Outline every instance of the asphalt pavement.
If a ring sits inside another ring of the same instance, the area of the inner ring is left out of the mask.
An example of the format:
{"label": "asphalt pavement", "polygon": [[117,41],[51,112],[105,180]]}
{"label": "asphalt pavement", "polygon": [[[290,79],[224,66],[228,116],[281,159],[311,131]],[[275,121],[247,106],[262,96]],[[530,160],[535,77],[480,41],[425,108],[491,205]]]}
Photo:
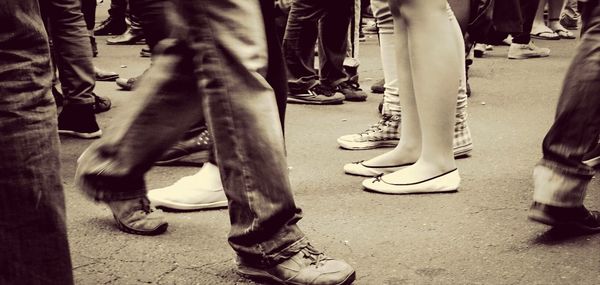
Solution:
{"label": "asphalt pavement", "polygon": [[[339,149],[335,141],[339,136],[362,131],[379,119],[377,106],[383,95],[371,94],[366,102],[349,102],[335,106],[288,105],[286,124],[286,141],[291,182],[297,203],[305,213],[299,224],[314,244],[329,255],[346,260],[357,270],[357,284],[600,284],[600,236],[571,236],[528,221],[526,217],[532,194],[532,170],[541,155],[541,141],[552,121],[564,74],[576,47],[576,40],[540,41],[535,44],[552,49],[550,58],[522,60],[507,60],[507,47],[496,47],[483,58],[474,60],[470,73],[473,95],[469,100],[469,121],[475,148],[470,157],[457,160],[463,182],[458,193],[413,195],[383,195],[362,191],[361,178],[345,175],[341,167],[346,163],[370,158],[387,150],[350,151]],[[62,136],[62,174],[66,194],[68,229],[76,284],[256,284],[234,273],[233,252],[226,241],[229,225],[227,210],[165,213],[171,226],[165,234],[153,237],[135,236],[118,231],[108,207],[86,200],[73,184],[76,159],[92,141]],[[137,76],[149,66],[150,59],[138,57],[143,45],[105,46],[105,37],[97,37],[100,55],[93,60],[98,67],[118,72],[123,77]],[[106,131],[119,122],[114,119],[117,113],[124,112],[138,99],[133,92],[122,91],[112,82],[97,82],[96,93],[111,98],[113,109],[98,116],[100,125]],[[360,83],[365,90],[382,76],[376,37],[370,35],[360,48]],[[198,167],[155,167],[146,175],[149,189],[168,186],[181,177],[195,173]],[[593,180],[585,204],[590,208],[600,209],[600,184]]]}

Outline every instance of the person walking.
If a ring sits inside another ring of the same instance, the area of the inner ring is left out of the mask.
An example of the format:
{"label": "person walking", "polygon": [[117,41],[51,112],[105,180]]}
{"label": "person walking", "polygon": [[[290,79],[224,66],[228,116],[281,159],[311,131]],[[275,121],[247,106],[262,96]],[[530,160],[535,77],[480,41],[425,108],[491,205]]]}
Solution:
{"label": "person walking", "polygon": [[585,232],[600,233],[600,212],[588,210],[583,204],[588,184],[598,169],[597,160],[587,155],[597,149],[600,132],[600,79],[600,60],[598,56],[600,45],[600,1],[596,0],[579,1],[582,18],[582,34],[581,41],[565,77],[553,124],[542,142],[543,157],[533,172],[534,186],[533,201],[529,214],[531,220],[555,227],[572,228]]}

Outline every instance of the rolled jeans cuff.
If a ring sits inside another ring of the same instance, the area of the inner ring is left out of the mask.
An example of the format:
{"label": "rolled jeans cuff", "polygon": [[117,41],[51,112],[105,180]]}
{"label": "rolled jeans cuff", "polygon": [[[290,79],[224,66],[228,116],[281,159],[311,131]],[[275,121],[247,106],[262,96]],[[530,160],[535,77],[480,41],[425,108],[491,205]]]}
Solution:
{"label": "rolled jeans cuff", "polygon": [[296,254],[301,250],[306,247],[309,243],[308,239],[303,235],[300,239],[290,245],[282,250],[276,253],[271,254],[267,254],[263,256],[246,255],[240,252],[237,253],[240,260],[244,263],[249,264],[254,267],[263,268],[267,268],[272,267],[290,258]]}
{"label": "rolled jeans cuff", "polygon": [[84,152],[79,160],[79,164],[76,175],[76,183],[81,191],[89,198],[97,202],[106,202],[124,200],[129,200],[146,196],[146,186],[142,172],[138,175],[134,174],[126,174],[122,173],[125,168],[117,166],[115,162],[109,158],[104,158],[102,154],[102,150],[98,148],[91,148]]}
{"label": "rolled jeans cuff", "polygon": [[588,185],[592,177],[582,176],[574,176],[559,172],[552,168],[543,160],[539,165],[534,168],[533,176],[534,180],[534,192],[533,199],[534,201],[548,205],[559,207],[575,207],[582,206]]}

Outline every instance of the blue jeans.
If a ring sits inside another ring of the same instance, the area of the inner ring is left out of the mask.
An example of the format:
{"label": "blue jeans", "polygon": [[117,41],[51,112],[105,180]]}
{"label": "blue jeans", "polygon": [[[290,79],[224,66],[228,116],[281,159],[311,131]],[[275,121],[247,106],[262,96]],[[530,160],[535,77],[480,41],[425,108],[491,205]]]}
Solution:
{"label": "blue jeans", "polygon": [[600,5],[598,0],[590,0],[584,3],[580,2],[579,7],[582,15],[583,25],[581,42],[565,77],[554,123],[543,141],[543,158],[535,169],[534,174],[535,186],[534,197],[535,201],[555,206],[566,207],[582,206],[587,186],[595,171],[581,162],[583,157],[597,145],[600,132],[600,59],[598,52],[600,48]]}
{"label": "blue jeans", "polygon": [[[288,70],[288,86],[292,92],[305,90],[314,86],[320,81],[323,85],[334,86],[348,79],[343,67],[343,62],[346,55],[348,30],[353,14],[354,0],[294,0],[289,15],[283,43],[284,53]],[[314,49],[318,37],[319,45],[320,77],[314,69]]]}
{"label": "blue jeans", "polygon": [[52,96],[49,92],[52,79],[47,35],[41,18],[37,0],[5,0],[0,11],[0,86],[0,265],[0,284],[73,284],[68,243],[66,234],[64,196],[60,175],[59,146],[56,118],[56,107]]}
{"label": "blue jeans", "polygon": [[141,103],[118,115],[119,126],[91,146],[82,157],[76,174],[78,185],[89,195],[100,201],[131,199],[144,196],[146,192],[143,176],[162,152],[173,143],[200,118],[205,118],[214,139],[216,159],[229,203],[231,227],[229,242],[238,255],[247,262],[260,266],[272,265],[290,257],[306,246],[307,240],[296,224],[301,217],[301,210],[295,205],[289,180],[282,133],[274,91],[265,79],[270,70],[266,36],[262,15],[259,1],[239,0],[215,0],[205,1],[179,0],[179,16],[189,29],[181,38],[161,41],[156,48],[157,55],[152,66],[140,81],[136,96],[144,98]]}

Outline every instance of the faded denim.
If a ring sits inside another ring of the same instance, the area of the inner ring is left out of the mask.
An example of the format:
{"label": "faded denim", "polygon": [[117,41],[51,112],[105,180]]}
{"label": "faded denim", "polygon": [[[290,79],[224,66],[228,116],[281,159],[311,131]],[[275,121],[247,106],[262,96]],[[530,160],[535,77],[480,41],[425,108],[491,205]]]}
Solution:
{"label": "faded denim", "polygon": [[73,284],[68,243],[66,234],[64,197],[60,175],[59,146],[56,117],[56,109],[53,97],[49,92],[52,78],[50,64],[48,41],[41,17],[37,0],[5,0],[0,7],[0,83],[0,157],[0,284]]}
{"label": "faded denim", "polygon": [[582,163],[583,156],[597,146],[600,130],[600,53],[600,5],[598,0],[591,0],[585,3],[580,2],[579,6],[582,16],[583,24],[581,41],[564,80],[562,92],[560,96],[554,123],[543,141],[543,158],[534,171],[535,188],[534,197],[535,201],[550,205],[564,207],[575,207],[582,206],[588,184],[595,173],[594,169]]}
{"label": "faded denim", "polygon": [[[305,90],[314,86],[319,82],[327,86],[335,86],[349,78],[343,68],[343,62],[346,55],[348,30],[353,14],[354,0],[295,0],[292,5],[289,15],[283,43],[284,54],[288,71],[288,85],[291,91],[298,91]],[[314,70],[314,51],[317,38],[319,43],[318,47],[320,70],[320,75]]]}
{"label": "faded denim", "polygon": [[268,266],[286,259],[296,253],[308,243],[296,223],[301,217],[301,210],[295,205],[289,181],[282,133],[274,92],[265,79],[270,69],[263,19],[258,1],[238,0],[217,0],[203,1],[177,0],[181,20],[189,27],[186,35],[176,40],[163,40],[156,47],[157,54],[153,65],[141,80],[135,95],[144,98],[141,102],[120,114],[118,127],[110,131],[99,141],[95,143],[82,155],[77,174],[77,181],[82,190],[95,199],[105,201],[135,198],[146,194],[143,176],[162,152],[172,144],[201,117],[205,118],[215,142],[216,159],[229,203],[231,227],[229,243],[241,258],[258,266]]}

